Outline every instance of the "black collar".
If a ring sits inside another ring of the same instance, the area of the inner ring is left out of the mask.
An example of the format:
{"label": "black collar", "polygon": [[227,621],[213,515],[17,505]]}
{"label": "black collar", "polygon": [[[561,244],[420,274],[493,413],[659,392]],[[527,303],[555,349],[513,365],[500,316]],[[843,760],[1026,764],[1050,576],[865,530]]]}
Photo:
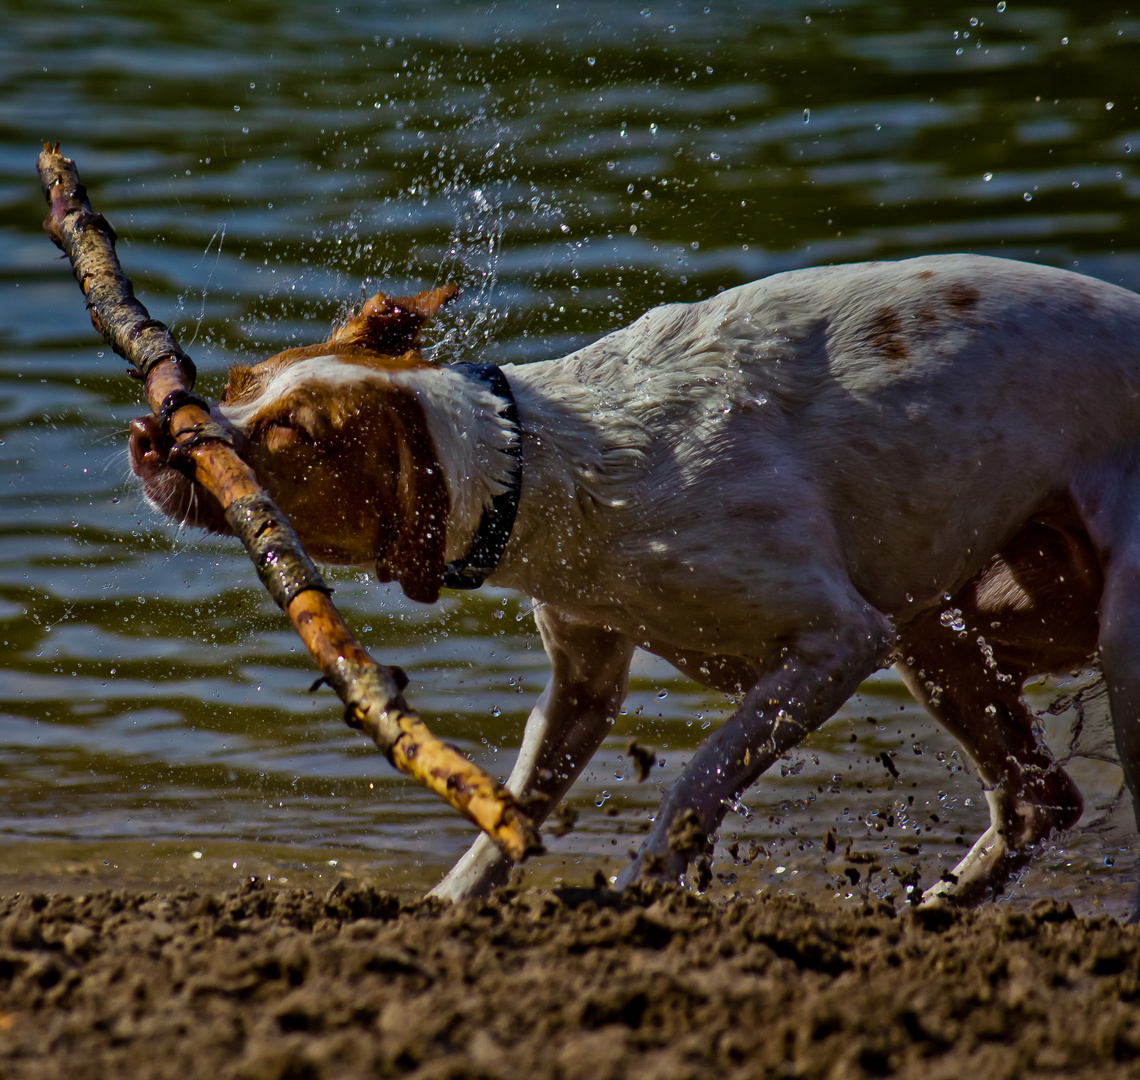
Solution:
{"label": "black collar", "polygon": [[442,580],[443,587],[468,590],[478,588],[496,569],[511,535],[518,508],[521,486],[521,431],[516,404],[507,378],[497,365],[460,363],[451,366],[484,384],[506,403],[500,412],[513,427],[516,437],[514,443],[502,452],[514,460],[513,475],[507,488],[493,498],[491,506],[484,509],[479,525],[468,551],[462,556],[446,565]]}

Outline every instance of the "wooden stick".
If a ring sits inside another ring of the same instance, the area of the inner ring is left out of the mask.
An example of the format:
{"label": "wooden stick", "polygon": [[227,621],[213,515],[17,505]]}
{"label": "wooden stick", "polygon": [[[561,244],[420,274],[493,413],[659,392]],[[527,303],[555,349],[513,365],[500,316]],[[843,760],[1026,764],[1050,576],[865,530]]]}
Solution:
{"label": "wooden stick", "polygon": [[116,352],[133,364],[132,374],[143,380],[147,403],[155,415],[169,414],[170,430],[180,453],[193,462],[194,479],[218,499],[234,532],[242,539],[262,580],[288,617],[324,676],[346,706],[345,722],[370,736],[395,767],[434,792],[487,833],[511,859],[520,860],[540,848],[538,831],[510,794],[482,770],[433,735],[402,697],[398,671],[375,662],[357,641],[330,600],[327,589],[284,514],[274,505],[247,464],[238,456],[203,404],[190,395],[197,372],[165,324],[152,319],[124,274],[115,251],[115,232],[105,218],[92,210],[73,161],[59,154],[59,145],[45,145],[36,165],[50,210],[43,228],[68,257],[88,306],[92,323]]}

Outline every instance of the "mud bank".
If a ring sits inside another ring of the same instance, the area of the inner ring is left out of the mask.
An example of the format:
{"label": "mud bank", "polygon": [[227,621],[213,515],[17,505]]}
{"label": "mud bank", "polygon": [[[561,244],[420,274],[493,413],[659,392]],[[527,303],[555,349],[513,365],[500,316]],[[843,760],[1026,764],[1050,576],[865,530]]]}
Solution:
{"label": "mud bank", "polygon": [[122,891],[81,896],[26,894],[0,900],[0,1077],[304,1080],[341,1077],[520,1078],[924,1077],[1126,1077],[1140,1072],[1140,933],[1108,918],[1078,919],[1067,904],[1039,900],[1032,908],[990,907],[977,914],[894,913],[886,904],[862,910],[789,898],[713,903],[679,891],[637,899],[597,887],[503,894],[491,901],[446,907],[362,888],[325,897],[253,881],[235,892],[161,895]]}

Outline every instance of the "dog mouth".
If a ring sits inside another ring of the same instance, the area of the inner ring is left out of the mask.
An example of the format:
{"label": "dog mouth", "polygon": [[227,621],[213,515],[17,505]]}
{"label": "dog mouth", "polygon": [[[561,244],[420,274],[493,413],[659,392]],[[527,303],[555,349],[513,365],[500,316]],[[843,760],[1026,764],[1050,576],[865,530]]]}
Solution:
{"label": "dog mouth", "polygon": [[173,438],[156,417],[148,414],[132,420],[129,425],[128,461],[131,469],[141,482],[146,500],[161,513],[183,525],[203,528],[212,532],[229,533],[222,507],[211,494],[194,481],[189,460],[180,457]]}

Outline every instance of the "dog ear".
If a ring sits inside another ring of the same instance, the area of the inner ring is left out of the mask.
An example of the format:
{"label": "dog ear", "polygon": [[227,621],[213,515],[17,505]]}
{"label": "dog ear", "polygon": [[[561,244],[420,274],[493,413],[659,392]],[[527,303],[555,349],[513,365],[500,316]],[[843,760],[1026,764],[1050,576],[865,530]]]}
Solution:
{"label": "dog ear", "polygon": [[438,599],[445,562],[446,533],[450,502],[445,479],[420,405],[410,393],[396,391],[384,411],[385,422],[390,423],[396,446],[397,470],[393,510],[395,519],[392,538],[383,554],[375,563],[379,581],[396,580],[410,599],[431,604]]}
{"label": "dog ear", "polygon": [[436,314],[440,308],[458,295],[458,287],[452,283],[442,287],[420,293],[412,297],[388,298],[380,291],[364,304],[359,314],[351,317],[346,324],[333,332],[327,341],[328,345],[361,347],[386,355],[397,356],[419,348],[419,332],[425,322]]}

